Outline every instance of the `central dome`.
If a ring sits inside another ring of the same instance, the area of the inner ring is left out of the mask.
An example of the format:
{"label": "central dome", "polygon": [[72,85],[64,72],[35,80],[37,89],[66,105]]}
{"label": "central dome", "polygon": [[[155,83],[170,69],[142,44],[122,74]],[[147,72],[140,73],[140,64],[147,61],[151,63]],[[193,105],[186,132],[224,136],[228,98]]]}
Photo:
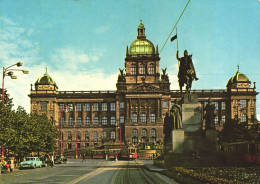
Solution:
{"label": "central dome", "polygon": [[129,50],[129,54],[133,55],[144,54],[155,54],[155,50],[154,46],[152,42],[146,39],[142,40],[143,39],[138,39],[134,41],[131,45]]}
{"label": "central dome", "polygon": [[137,39],[133,42],[132,43],[129,50],[129,54],[132,55],[149,54],[147,55],[155,54],[155,48],[152,42],[146,39],[145,33],[145,29],[144,26],[141,21],[137,29],[138,33]]}

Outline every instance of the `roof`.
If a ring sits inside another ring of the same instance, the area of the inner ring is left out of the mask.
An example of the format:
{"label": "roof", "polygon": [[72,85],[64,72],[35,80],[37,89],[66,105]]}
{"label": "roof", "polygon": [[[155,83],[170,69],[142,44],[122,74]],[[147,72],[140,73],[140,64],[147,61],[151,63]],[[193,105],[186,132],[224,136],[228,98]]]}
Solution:
{"label": "roof", "polygon": [[46,73],[41,77],[36,80],[35,85],[35,86],[40,85],[53,85],[57,87],[56,83],[55,82],[50,76],[47,72],[47,68],[46,70]]}
{"label": "roof", "polygon": [[239,65],[237,71],[231,78],[230,78],[226,86],[229,87],[234,84],[237,83],[250,83],[251,85],[251,82],[248,77],[244,74],[240,72],[239,71]]}

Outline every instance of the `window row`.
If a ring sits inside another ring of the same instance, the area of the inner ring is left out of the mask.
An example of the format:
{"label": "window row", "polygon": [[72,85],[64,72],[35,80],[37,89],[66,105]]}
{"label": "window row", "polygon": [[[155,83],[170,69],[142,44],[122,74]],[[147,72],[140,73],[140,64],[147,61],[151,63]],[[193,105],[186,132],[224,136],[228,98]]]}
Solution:
{"label": "window row", "polygon": [[[101,120],[101,124],[103,125],[107,125],[108,123],[108,118],[106,117],[102,117]],[[73,126],[74,124],[73,117],[69,117],[68,120],[68,124],[69,126]],[[114,117],[110,117],[110,125],[116,125],[116,118]],[[99,119],[98,117],[94,117],[93,120],[93,125],[99,125]],[[86,117],[85,120],[85,125],[90,125],[91,123],[91,119],[90,117]],[[81,117],[77,117],[76,124],[80,126],[83,122],[82,123],[82,119]],[[60,119],[60,124],[65,124],[65,118],[63,117],[61,118]],[[124,116],[120,116],[120,123],[124,123]]]}
{"label": "window row", "polygon": [[[147,122],[147,120],[146,116],[147,118],[146,114],[142,113],[144,114],[141,114],[140,118],[141,122]],[[137,116],[138,118],[137,114],[132,114],[132,122],[134,123],[138,121],[138,119]],[[156,121],[155,114],[150,114],[150,122],[155,122]]]}
{"label": "window row", "polygon": [[[113,131],[110,133],[110,137],[108,136],[106,131],[103,131],[101,134],[101,139],[107,139],[105,138],[115,139],[116,135],[115,136],[115,131]],[[85,137],[84,139],[88,141],[90,140],[90,132],[87,131],[84,133]],[[78,140],[81,140],[82,139],[81,134],[81,132],[77,131],[75,137],[76,135],[76,139]],[[94,131],[93,134],[93,139],[96,140],[99,138],[98,132],[96,131]],[[72,133],[70,130],[68,133],[68,140],[72,141]]]}
{"label": "window row", "polygon": [[[148,141],[153,142],[157,141],[156,140],[156,129],[152,128],[154,129],[151,129],[150,134],[150,140],[149,140],[147,132],[147,128],[146,130],[145,128],[141,130],[141,141],[144,142]],[[140,141],[138,138],[138,131],[137,129],[133,129],[132,132],[132,141],[135,145],[136,144]]]}
{"label": "window row", "polygon": [[[147,72],[146,73],[147,68],[146,64],[140,64],[139,69],[139,74],[146,74]],[[155,64],[152,63],[148,65],[148,74],[155,74]],[[136,64],[132,64],[130,67],[130,74],[132,75],[136,75],[137,73],[137,68]]]}
{"label": "window row", "polygon": [[[68,103],[66,107],[64,103],[59,103],[59,111],[67,111],[72,112],[73,110],[73,105],[72,103]],[[108,111],[108,105],[109,103],[101,103],[101,107],[101,111]],[[78,111],[82,111],[83,107],[82,108],[82,103],[75,103],[75,110]],[[99,111],[99,106],[100,104],[98,103],[92,103],[92,107],[93,111]],[[84,103],[84,110],[87,111],[91,111],[91,103]],[[116,111],[116,103],[110,103],[110,108],[109,110],[112,111]]]}

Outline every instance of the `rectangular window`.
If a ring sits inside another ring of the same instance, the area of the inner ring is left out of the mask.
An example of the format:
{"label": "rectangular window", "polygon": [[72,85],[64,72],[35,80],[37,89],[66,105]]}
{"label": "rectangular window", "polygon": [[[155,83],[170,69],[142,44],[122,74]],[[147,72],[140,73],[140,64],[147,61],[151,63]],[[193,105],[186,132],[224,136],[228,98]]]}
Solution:
{"label": "rectangular window", "polygon": [[66,104],[68,105],[68,108],[67,108],[69,112],[72,112],[73,110],[73,104],[71,103]]}
{"label": "rectangular window", "polygon": [[76,103],[76,109],[77,111],[81,111],[82,110],[81,105],[81,103]]}
{"label": "rectangular window", "polygon": [[124,116],[120,116],[120,123],[123,124],[124,122]]}
{"label": "rectangular window", "polygon": [[120,108],[124,108],[124,102],[120,102]]}
{"label": "rectangular window", "polygon": [[41,110],[47,110],[47,102],[40,102]]}
{"label": "rectangular window", "polygon": [[242,108],[246,107],[246,100],[240,100],[240,107]]}
{"label": "rectangular window", "polygon": [[218,110],[218,102],[213,102],[214,106],[215,106],[215,110]]}
{"label": "rectangular window", "polygon": [[98,103],[93,103],[93,111],[98,111]]}
{"label": "rectangular window", "polygon": [[85,111],[90,111],[90,103],[85,103]]}
{"label": "rectangular window", "polygon": [[59,111],[61,111],[61,108],[63,112],[64,110],[64,103],[60,103],[59,106]]}
{"label": "rectangular window", "polygon": [[102,103],[102,111],[107,111],[107,103]]}
{"label": "rectangular window", "polygon": [[223,115],[222,118],[222,123],[225,123],[225,115]]}
{"label": "rectangular window", "polygon": [[110,103],[110,111],[115,111],[116,110],[116,106],[115,103]]}
{"label": "rectangular window", "polygon": [[68,143],[68,149],[72,149],[72,144],[70,143]]}
{"label": "rectangular window", "polygon": [[163,104],[163,108],[167,108],[167,101],[164,101]]}
{"label": "rectangular window", "polygon": [[221,110],[226,110],[226,103],[225,102],[221,102]]}

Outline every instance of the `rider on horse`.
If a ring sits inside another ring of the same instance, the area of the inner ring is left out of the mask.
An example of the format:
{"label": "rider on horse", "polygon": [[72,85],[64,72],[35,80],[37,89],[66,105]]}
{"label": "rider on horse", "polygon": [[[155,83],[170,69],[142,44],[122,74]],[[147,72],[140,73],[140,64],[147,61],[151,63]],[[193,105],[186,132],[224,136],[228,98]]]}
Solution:
{"label": "rider on horse", "polygon": [[182,88],[186,83],[186,89],[189,93],[190,92],[193,80],[198,80],[194,67],[192,60],[192,55],[188,55],[188,53],[186,49],[184,52],[184,57],[179,58],[178,56],[178,52],[177,50],[176,57],[179,62],[180,60],[178,76],[179,80],[179,86],[182,94]]}

